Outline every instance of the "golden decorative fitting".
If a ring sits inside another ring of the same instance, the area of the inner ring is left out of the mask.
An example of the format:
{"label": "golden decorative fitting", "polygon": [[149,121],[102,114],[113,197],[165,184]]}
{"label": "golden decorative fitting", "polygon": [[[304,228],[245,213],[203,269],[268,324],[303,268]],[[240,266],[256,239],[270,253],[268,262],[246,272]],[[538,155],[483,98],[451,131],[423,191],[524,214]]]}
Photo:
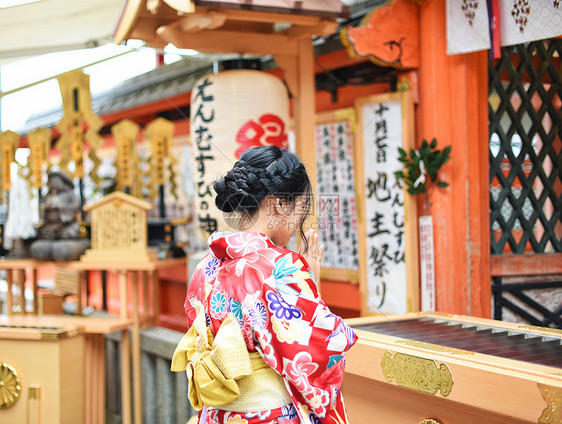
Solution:
{"label": "golden decorative fitting", "polygon": [[0,363],[0,408],[10,408],[16,403],[20,396],[21,388],[21,380],[15,368],[6,363]]}
{"label": "golden decorative fitting", "polygon": [[432,418],[428,418],[421,421],[420,424],[442,424],[442,422],[438,420]]}
{"label": "golden decorative fitting", "polygon": [[434,360],[401,353],[397,353],[393,358],[391,351],[386,351],[381,362],[381,367],[386,380],[390,382],[395,381],[397,385],[426,393],[435,395],[440,389],[442,396],[446,397],[450,394],[454,383],[451,372],[446,364],[442,363],[439,367]]}
{"label": "golden decorative fitting", "polygon": [[474,352],[450,347],[423,342],[413,340],[401,339],[396,341],[396,343],[402,344],[419,348],[445,353],[467,356],[474,355]]}
{"label": "golden decorative fitting", "polygon": [[41,387],[37,386],[33,387],[30,387],[28,390],[28,398],[31,400],[40,400],[41,396]]}
{"label": "golden decorative fitting", "polygon": [[537,385],[543,397],[547,404],[547,407],[543,411],[541,415],[538,419],[538,424],[557,424],[562,422],[562,388],[538,383]]}
{"label": "golden decorative fitting", "polygon": [[519,329],[532,331],[533,332],[539,332],[550,333],[558,337],[562,336],[562,330],[554,328],[537,326],[523,325],[519,325],[517,328]]}

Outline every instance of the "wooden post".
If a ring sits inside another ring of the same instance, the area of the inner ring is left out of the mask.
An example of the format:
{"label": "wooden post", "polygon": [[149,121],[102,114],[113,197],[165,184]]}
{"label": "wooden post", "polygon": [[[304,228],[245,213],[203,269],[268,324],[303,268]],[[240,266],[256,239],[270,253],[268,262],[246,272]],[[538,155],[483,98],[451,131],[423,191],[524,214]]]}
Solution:
{"label": "wooden post", "polygon": [[13,270],[11,269],[6,269],[7,291],[7,297],[6,301],[7,315],[9,316],[13,315],[13,300],[12,296],[13,296],[12,290],[13,280]]}
{"label": "wooden post", "polygon": [[159,321],[159,309],[160,311],[159,302],[159,286],[158,288],[159,280],[159,274],[158,270],[150,271],[150,278],[152,286],[153,298],[152,312],[154,319],[154,325],[158,325]]}
{"label": "wooden post", "polygon": [[142,424],[142,391],[141,368],[140,335],[139,307],[138,284],[139,284],[138,271],[134,271],[131,273],[132,279],[132,302],[133,306],[132,311],[133,324],[132,331],[132,358],[133,380],[133,396],[134,422],[137,423]]}
{"label": "wooden post", "polygon": [[[310,214],[307,220],[306,226],[317,231],[318,217],[318,209],[317,205],[319,201],[317,187],[317,166],[315,132],[315,93],[314,50],[310,36],[297,41],[297,68],[298,94],[294,100],[294,117],[297,155],[305,165],[312,186],[313,202],[311,206]],[[320,294],[321,291],[320,278],[317,278],[317,289]]]}
{"label": "wooden post", "polygon": [[21,306],[21,314],[25,315],[26,313],[26,308],[25,289],[26,277],[26,273],[25,269],[18,269],[17,272],[17,284],[19,285],[20,289],[20,297],[19,302]]}
{"label": "wooden post", "polygon": [[[93,381],[95,377],[95,371],[92,366],[93,364],[91,339],[88,335],[84,339],[84,392],[85,396],[84,407],[84,422],[87,424],[91,424],[95,422],[92,416],[95,409],[91,398],[92,389],[96,387]],[[80,300],[78,300],[78,307],[80,307]]]}
{"label": "wooden post", "polygon": [[[131,409],[131,389],[130,384],[131,380],[130,363],[130,343],[129,330],[127,329],[122,330],[121,343],[121,380],[122,402],[122,424],[132,424]],[[128,272],[120,269],[119,274],[120,298],[121,307],[120,314],[120,318],[124,319],[128,319],[128,311],[127,286],[128,282],[127,278]]]}
{"label": "wooden post", "polygon": [[440,171],[440,177],[451,185],[443,190],[435,190],[430,197],[432,215],[434,220],[435,254],[436,307],[437,311],[485,317],[491,317],[491,300],[488,160],[488,100],[487,51],[446,56],[446,10],[444,1],[420,3],[420,28],[432,31],[422,30],[420,34],[420,50],[419,95],[417,143],[436,137],[439,149],[452,144],[451,160]]}
{"label": "wooden post", "polygon": [[148,319],[151,323],[154,321],[154,317],[152,316],[149,301],[150,292],[149,289],[149,278],[148,271],[141,271],[142,279],[142,289],[143,295],[142,293],[143,301],[143,321],[146,326]]}
{"label": "wooden post", "polygon": [[[316,196],[317,168],[316,157],[315,134],[315,85],[314,62],[314,53],[312,43],[309,37],[298,41],[297,79],[298,83],[298,95],[295,96],[294,103],[294,121],[297,153],[302,161],[304,162],[313,187],[313,192]],[[314,218],[311,218],[310,225],[317,220],[317,211],[313,210]]]}
{"label": "wooden post", "polygon": [[38,271],[35,265],[32,269],[32,287],[33,299],[32,304],[33,310],[33,314],[37,315],[38,313]]}
{"label": "wooden post", "polygon": [[[77,297],[77,307],[75,315],[82,315],[83,303],[83,296],[86,292],[86,288],[87,280],[85,276],[87,271],[82,270],[78,272]],[[86,303],[87,305],[87,300]]]}

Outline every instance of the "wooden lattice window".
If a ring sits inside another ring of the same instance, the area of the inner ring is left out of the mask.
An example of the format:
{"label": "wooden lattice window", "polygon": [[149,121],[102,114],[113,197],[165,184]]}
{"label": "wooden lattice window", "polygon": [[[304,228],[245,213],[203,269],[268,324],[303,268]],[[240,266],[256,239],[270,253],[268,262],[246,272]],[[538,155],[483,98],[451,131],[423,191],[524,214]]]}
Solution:
{"label": "wooden lattice window", "polygon": [[560,58],[562,54],[562,39],[552,39],[502,48],[502,57],[489,63],[490,165],[490,199],[491,251],[493,255],[534,252],[539,253],[562,252],[562,111],[561,106],[562,92]]}

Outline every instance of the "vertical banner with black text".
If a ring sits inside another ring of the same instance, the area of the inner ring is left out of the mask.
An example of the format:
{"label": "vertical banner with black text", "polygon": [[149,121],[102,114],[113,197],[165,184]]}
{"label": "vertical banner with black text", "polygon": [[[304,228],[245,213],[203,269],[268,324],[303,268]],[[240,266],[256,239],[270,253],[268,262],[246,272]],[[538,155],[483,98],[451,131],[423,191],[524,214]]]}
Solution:
{"label": "vertical banner with black text", "polygon": [[402,92],[374,96],[358,100],[357,107],[360,137],[362,144],[359,154],[362,205],[361,210],[362,268],[361,283],[364,300],[362,304],[362,314],[381,313],[405,313],[419,308],[417,299],[419,294],[416,219],[415,202],[405,196],[405,191],[395,174],[403,166],[398,160],[398,147],[408,149],[413,146],[413,106],[410,93]]}

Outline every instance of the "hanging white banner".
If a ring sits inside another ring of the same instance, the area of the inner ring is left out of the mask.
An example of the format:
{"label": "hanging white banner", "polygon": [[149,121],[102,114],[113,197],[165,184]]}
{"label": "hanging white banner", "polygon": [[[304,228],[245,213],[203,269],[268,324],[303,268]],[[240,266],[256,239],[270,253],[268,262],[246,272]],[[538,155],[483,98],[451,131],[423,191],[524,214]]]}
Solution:
{"label": "hanging white banner", "polygon": [[420,254],[421,293],[421,307],[422,311],[435,311],[435,282],[434,259],[433,221],[431,216],[423,216],[419,218],[419,232]]}
{"label": "hanging white banner", "polygon": [[402,118],[403,113],[401,101],[391,100],[364,104],[361,109],[363,126],[364,154],[365,215],[367,226],[367,249],[368,275],[367,284],[369,300],[368,313],[407,313],[407,281],[405,257],[406,246],[404,234],[405,215],[404,210],[404,190],[393,174],[402,168],[398,159],[398,147],[403,147]]}
{"label": "hanging white banner", "polygon": [[489,21],[486,0],[447,0],[446,6],[447,10],[447,54],[450,55],[490,49]]}
{"label": "hanging white banner", "polygon": [[550,0],[499,0],[501,44],[503,46],[519,44],[532,41],[550,38],[562,35],[562,2]]}
{"label": "hanging white banner", "polygon": [[[493,0],[447,0],[447,54],[451,55],[489,49],[491,45],[489,25],[492,18],[495,29],[499,25],[500,38],[499,43],[503,46],[515,45],[533,41],[551,38],[562,35],[562,1],[556,0]],[[488,2],[494,3],[495,10],[492,17],[488,9]]]}

